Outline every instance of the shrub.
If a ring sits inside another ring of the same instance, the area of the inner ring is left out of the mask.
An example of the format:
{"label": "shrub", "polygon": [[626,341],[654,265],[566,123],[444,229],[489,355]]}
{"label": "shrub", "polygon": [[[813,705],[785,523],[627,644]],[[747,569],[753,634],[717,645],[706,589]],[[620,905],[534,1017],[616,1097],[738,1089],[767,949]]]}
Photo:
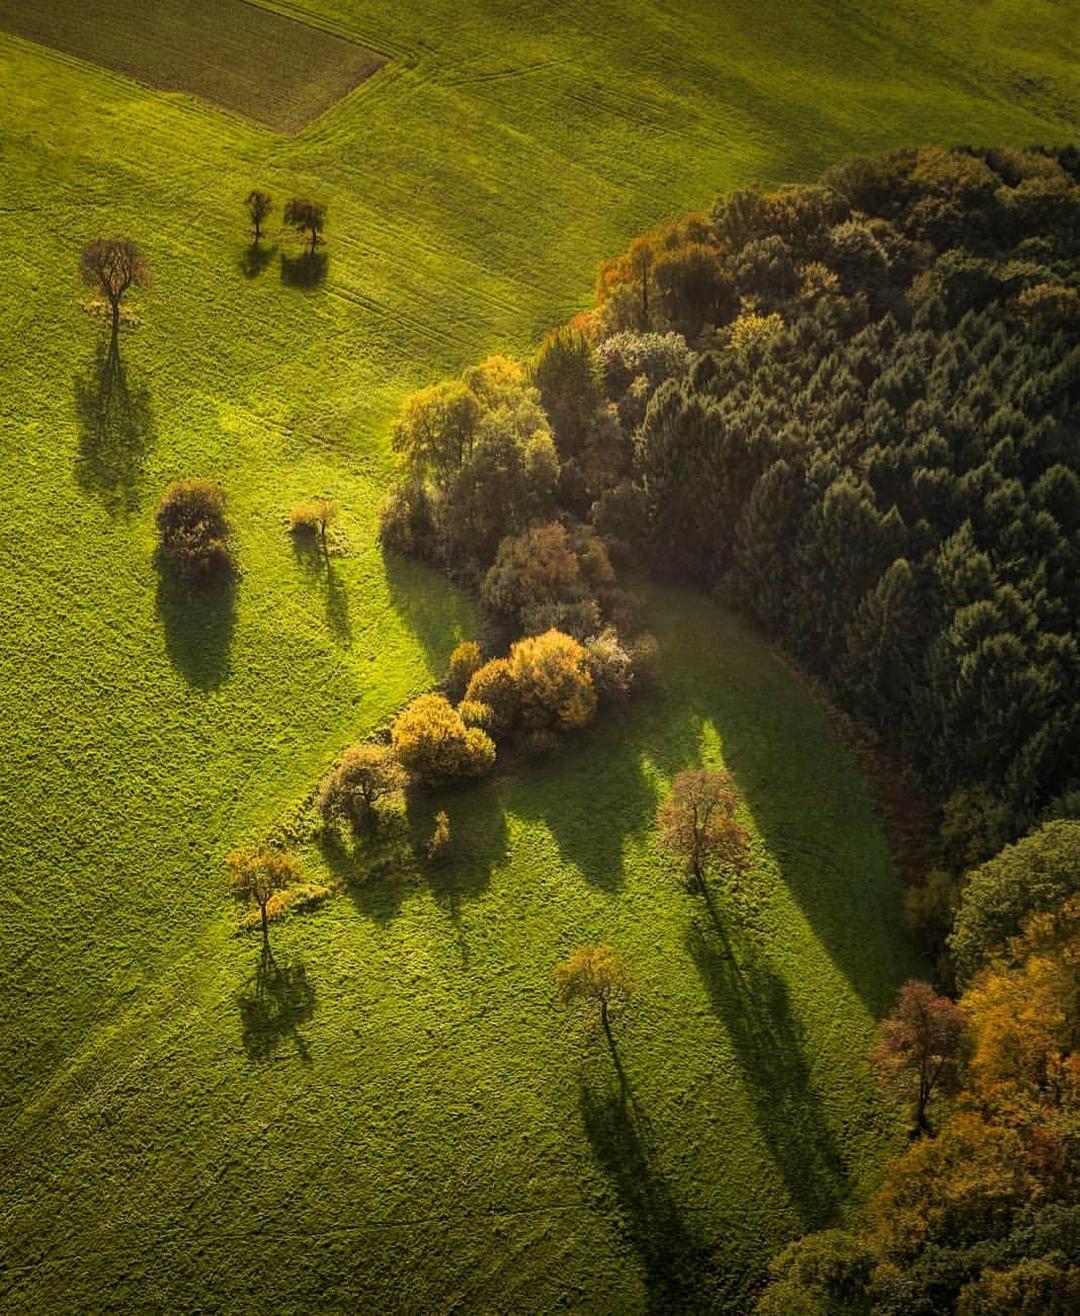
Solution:
{"label": "shrub", "polygon": [[617,631],[612,627],[608,627],[585,642],[586,657],[590,674],[599,699],[611,702],[623,702],[629,697],[633,683],[633,667],[631,657],[620,641]]}
{"label": "shrub", "polygon": [[482,775],[491,769],[495,760],[495,746],[487,734],[479,728],[466,726],[459,714],[442,695],[428,694],[419,697],[400,714],[392,728],[393,749],[403,767],[423,782],[432,783]]}
{"label": "shrub", "polygon": [[489,730],[495,721],[491,707],[486,703],[475,701],[464,700],[457,705],[458,714],[467,727],[477,727],[483,730]]}
{"label": "shrub", "polygon": [[465,694],[465,704],[486,706],[490,711],[492,727],[497,730],[506,730],[515,722],[520,710],[520,694],[509,661],[504,658],[491,660],[478,669],[470,679]]}
{"label": "shrub", "polygon": [[593,718],[596,707],[596,695],[583,646],[571,637],[552,629],[540,636],[525,638],[512,647],[509,660],[510,669],[518,690],[523,719],[528,727],[567,730],[583,726]]}
{"label": "shrub", "polygon": [[378,801],[404,788],[407,782],[406,773],[388,745],[365,743],[351,746],[323,781],[318,796],[318,806],[326,821],[345,821],[358,829],[370,824],[375,818],[375,807]]}
{"label": "shrub", "polygon": [[225,511],[225,497],[220,485],[204,479],[189,479],[172,483],[163,494],[156,512],[156,524],[161,537],[161,547],[164,557],[176,572],[184,577],[206,580],[231,570],[232,562],[227,540],[230,528]]}
{"label": "shrub", "polygon": [[465,641],[456,646],[450,655],[446,685],[452,697],[461,698],[471,678],[482,665],[482,652],[479,644],[474,641]]}

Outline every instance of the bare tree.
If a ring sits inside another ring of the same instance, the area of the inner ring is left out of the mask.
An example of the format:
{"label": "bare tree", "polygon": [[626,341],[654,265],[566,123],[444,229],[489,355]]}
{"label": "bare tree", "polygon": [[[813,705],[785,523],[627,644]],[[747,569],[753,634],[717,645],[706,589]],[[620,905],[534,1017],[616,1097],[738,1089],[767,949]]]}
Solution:
{"label": "bare tree", "polygon": [[262,226],[272,208],[272,199],[269,193],[258,189],[254,189],[248,193],[245,203],[251,223],[251,229],[255,246],[259,243],[262,235]]}
{"label": "bare tree", "polygon": [[326,206],[304,197],[294,197],[286,204],[284,215],[285,223],[299,232],[310,234],[310,251],[314,254],[326,224]]}
{"label": "bare tree", "polygon": [[121,301],[131,286],[146,286],[150,281],[149,267],[138,246],[132,240],[123,238],[99,239],[86,243],[80,254],[79,270],[83,282],[107,301],[111,311],[112,351],[117,351]]}

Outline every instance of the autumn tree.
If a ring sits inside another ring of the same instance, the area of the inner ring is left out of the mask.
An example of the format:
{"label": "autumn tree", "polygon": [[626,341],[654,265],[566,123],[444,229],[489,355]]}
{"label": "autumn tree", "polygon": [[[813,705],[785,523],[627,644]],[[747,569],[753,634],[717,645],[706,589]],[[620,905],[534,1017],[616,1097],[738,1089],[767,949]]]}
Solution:
{"label": "autumn tree", "polygon": [[406,773],[390,746],[374,743],[361,743],[349,748],[323,781],[319,791],[318,804],[323,817],[329,821],[343,820],[358,829],[369,827],[376,818],[376,807],[379,801],[403,789],[407,782]]}
{"label": "autumn tree", "polygon": [[427,694],[419,697],[397,717],[391,732],[393,750],[403,767],[422,781],[431,784],[482,775],[491,769],[495,760],[495,747],[489,736],[479,727],[467,727],[459,714],[441,694]]}
{"label": "autumn tree", "polygon": [[629,994],[629,982],[610,945],[589,944],[579,947],[565,960],[554,967],[559,998],[568,1007],[578,1001],[598,1004],[602,1028],[610,1037],[610,1013],[613,1006],[625,1000]]}
{"label": "autumn tree", "polygon": [[106,300],[110,309],[113,352],[117,351],[122,299],[131,287],[146,286],[150,281],[149,267],[139,247],[130,238],[94,239],[81,250],[79,266],[81,279],[87,286]]}
{"label": "autumn tree", "polygon": [[463,696],[470,680],[483,663],[481,647],[476,641],[463,641],[456,646],[450,655],[446,682],[447,688],[454,698],[459,699]]}
{"label": "autumn tree", "polygon": [[465,691],[465,702],[485,706],[490,709],[493,728],[498,732],[508,730],[517,719],[520,713],[521,700],[520,691],[509,660],[505,658],[496,658],[489,661],[477,669],[470,678]]}
{"label": "autumn tree", "polygon": [[251,224],[251,230],[254,244],[259,244],[262,233],[262,225],[272,210],[272,199],[269,193],[258,189],[253,189],[247,196],[245,204]]}
{"label": "autumn tree", "polygon": [[564,731],[582,727],[593,719],[597,702],[587,655],[583,646],[570,636],[556,630],[550,630],[541,635],[524,639],[512,646],[509,658],[509,671],[517,691],[523,720],[528,728]]}
{"label": "autumn tree", "polygon": [[740,796],[730,773],[715,768],[686,769],[675,778],[670,795],[658,812],[661,842],[665,849],[684,864],[701,890],[705,891],[705,872],[711,863],[722,863],[734,868],[743,868],[748,861],[749,834],[736,817]]}
{"label": "autumn tree", "polygon": [[410,476],[417,479],[432,478],[437,485],[445,486],[471,453],[480,417],[480,406],[473,391],[462,381],[444,381],[412,393],[405,401],[391,431],[391,443]]}
{"label": "autumn tree", "polygon": [[305,197],[294,197],[287,202],[284,212],[285,223],[301,234],[307,234],[312,256],[321,241],[326,222],[326,206]]}
{"label": "autumn tree", "polygon": [[295,504],[289,512],[290,529],[294,532],[309,532],[317,535],[325,554],[328,546],[328,529],[340,518],[340,506],[334,498],[324,495]]}
{"label": "autumn tree", "polygon": [[290,853],[261,846],[240,848],[231,852],[226,861],[230,891],[234,899],[245,905],[256,905],[260,911],[263,939],[268,942],[268,909],[273,897],[293,884],[299,877],[299,865]]}
{"label": "autumn tree", "polygon": [[937,994],[928,983],[912,979],[902,987],[895,1009],[880,1025],[881,1040],[871,1055],[872,1062],[885,1081],[912,1102],[914,1129],[919,1133],[929,1132],[928,1107],[939,1088],[948,1087],[955,1078],[965,1023],[964,1013],[961,1007],[947,997]]}

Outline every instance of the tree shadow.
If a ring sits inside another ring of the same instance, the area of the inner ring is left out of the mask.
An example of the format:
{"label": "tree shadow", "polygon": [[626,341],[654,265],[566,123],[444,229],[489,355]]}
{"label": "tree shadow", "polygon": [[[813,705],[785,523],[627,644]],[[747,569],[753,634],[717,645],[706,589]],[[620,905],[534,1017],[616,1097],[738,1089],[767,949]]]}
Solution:
{"label": "tree shadow", "polygon": [[450,653],[456,644],[464,639],[479,639],[483,628],[477,605],[464,591],[453,586],[444,573],[423,562],[384,548],[382,554],[387,589],[394,612],[422,645],[431,668],[439,677],[443,675]]}
{"label": "tree shadow", "polygon": [[649,588],[648,618],[663,641],[694,657],[676,662],[656,704],[673,731],[657,726],[648,752],[667,773],[700,763],[706,734],[720,746],[725,765],[734,775],[756,828],[781,877],[828,955],[866,1006],[879,1017],[890,1007],[898,983],[922,970],[912,942],[902,931],[902,889],[857,766],[836,736],[823,709],[792,670],[748,623],[688,587]]}
{"label": "tree shadow", "polygon": [[825,1228],[839,1221],[841,1205],[849,1195],[849,1175],[825,1117],[822,1100],[813,1086],[801,1029],[793,1013],[788,986],[749,941],[724,925],[715,911],[705,920],[690,927],[687,946],[705,985],[715,1013],[722,1022],[734,1047],[748,1093],[753,1101],[756,1121],[805,1229]]}
{"label": "tree shadow", "polygon": [[305,577],[322,584],[325,594],[325,616],[328,627],[335,640],[344,648],[350,647],[352,638],[348,592],[341,574],[336,568],[326,545],[317,534],[300,530],[292,532],[291,537],[294,557]]}
{"label": "tree shadow", "polygon": [[265,246],[260,242],[253,242],[243,249],[239,259],[239,266],[246,279],[253,279],[259,276],[272,261],[278,250],[277,245]]}
{"label": "tree shadow", "polygon": [[79,486],[97,496],[111,514],[128,514],[138,508],[144,461],[156,438],[148,384],[136,370],[123,362],[115,339],[98,344],[93,361],[73,382],[78,438],[75,472]]}
{"label": "tree shadow", "polygon": [[310,250],[294,257],[282,252],[280,261],[281,281],[284,286],[311,291],[325,283],[328,271],[329,258],[328,253]]}
{"label": "tree shadow", "polygon": [[617,1046],[610,1032],[605,1035],[614,1067],[613,1078],[602,1084],[581,1083],[580,1102],[584,1130],[599,1165],[611,1181],[620,1205],[626,1239],[639,1257],[644,1270],[648,1312],[665,1313],[695,1310],[705,1253],[693,1237],[657,1161],[651,1127],[622,1064]]}
{"label": "tree shadow", "polygon": [[156,608],[163,625],[167,652],[173,665],[190,684],[202,690],[211,690],[220,686],[229,674],[229,655],[236,619],[236,577],[234,571],[207,584],[194,584],[179,577],[159,552],[156,562],[158,577]]}
{"label": "tree shadow", "polygon": [[250,1060],[264,1061],[270,1058],[282,1042],[290,1039],[301,1060],[310,1064],[310,1052],[300,1028],[311,1020],[315,1006],[315,988],[308,979],[303,959],[273,953],[269,941],[264,939],[254,973],[238,999],[243,1045]]}
{"label": "tree shadow", "polygon": [[492,872],[505,861],[510,848],[503,795],[504,784],[496,779],[488,779],[457,790],[411,796],[409,813],[414,845],[419,850],[431,835],[436,811],[445,810],[451,819],[451,849],[448,857],[440,863],[424,863],[425,878],[436,902],[445,912],[457,937],[463,965],[468,966],[469,952],[462,915],[465,903],[482,895],[489,886]]}
{"label": "tree shadow", "polygon": [[625,877],[625,849],[628,839],[642,835],[652,827],[658,803],[658,789],[643,768],[641,706],[602,708],[597,725],[583,733],[570,733],[561,738],[557,755],[544,761],[516,761],[507,799],[508,807],[517,816],[541,821],[549,828],[563,862],[577,868],[588,882],[609,893],[618,890]]}

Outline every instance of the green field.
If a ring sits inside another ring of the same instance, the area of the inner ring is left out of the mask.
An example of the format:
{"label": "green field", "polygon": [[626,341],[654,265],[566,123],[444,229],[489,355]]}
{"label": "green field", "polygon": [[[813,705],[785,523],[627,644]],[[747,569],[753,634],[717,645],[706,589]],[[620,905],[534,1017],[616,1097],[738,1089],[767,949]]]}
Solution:
{"label": "green field", "polygon": [[[459,858],[438,882],[356,884],[274,933],[292,976],[283,1012],[256,993],[257,941],[236,936],[221,863],[229,848],[260,836],[305,795],[326,764],[438,675],[451,646],[479,625],[473,603],[427,569],[381,555],[374,513],[391,476],[388,422],[406,391],[494,350],[519,351],[588,302],[594,266],[638,229],[742,181],[805,179],[844,152],[932,140],[1012,144],[1066,141],[1080,111],[1075,15],[1049,0],[660,3],[575,6],[310,0],[276,7],[385,55],[381,71],[292,137],[0,32],[4,365],[0,538],[3,919],[0,923],[0,1303],[4,1310],[668,1310],[709,1251],[717,1304],[741,1312],[771,1248],[806,1226],[838,1219],[873,1179],[898,1130],[862,1066],[874,1021],[915,959],[898,932],[899,889],[864,787],[809,695],[753,634],[699,597],[655,589],[648,611],[663,650],[660,692],[566,748],[563,757],[450,799]],[[724,905],[723,936],[657,857],[650,819],[670,777],[698,757],[729,764],[745,793],[757,840],[754,902]],[[211,609],[162,591],[153,564],[153,502],[167,481],[188,474],[220,478],[229,493],[243,575]],[[98,233],[131,235],[148,253],[156,284],[131,302],[140,324],[123,335],[124,395],[101,397],[100,324],[82,310],[76,251]],[[634,971],[635,1001],[617,1027],[618,1057],[554,1005],[551,964],[583,940],[610,940]],[[251,262],[238,203],[250,186],[315,194],[330,205],[325,266],[307,287],[287,238]],[[292,501],[325,490],[341,500],[349,548],[326,577],[294,554],[283,518]],[[313,878],[328,861],[305,853]]]}

